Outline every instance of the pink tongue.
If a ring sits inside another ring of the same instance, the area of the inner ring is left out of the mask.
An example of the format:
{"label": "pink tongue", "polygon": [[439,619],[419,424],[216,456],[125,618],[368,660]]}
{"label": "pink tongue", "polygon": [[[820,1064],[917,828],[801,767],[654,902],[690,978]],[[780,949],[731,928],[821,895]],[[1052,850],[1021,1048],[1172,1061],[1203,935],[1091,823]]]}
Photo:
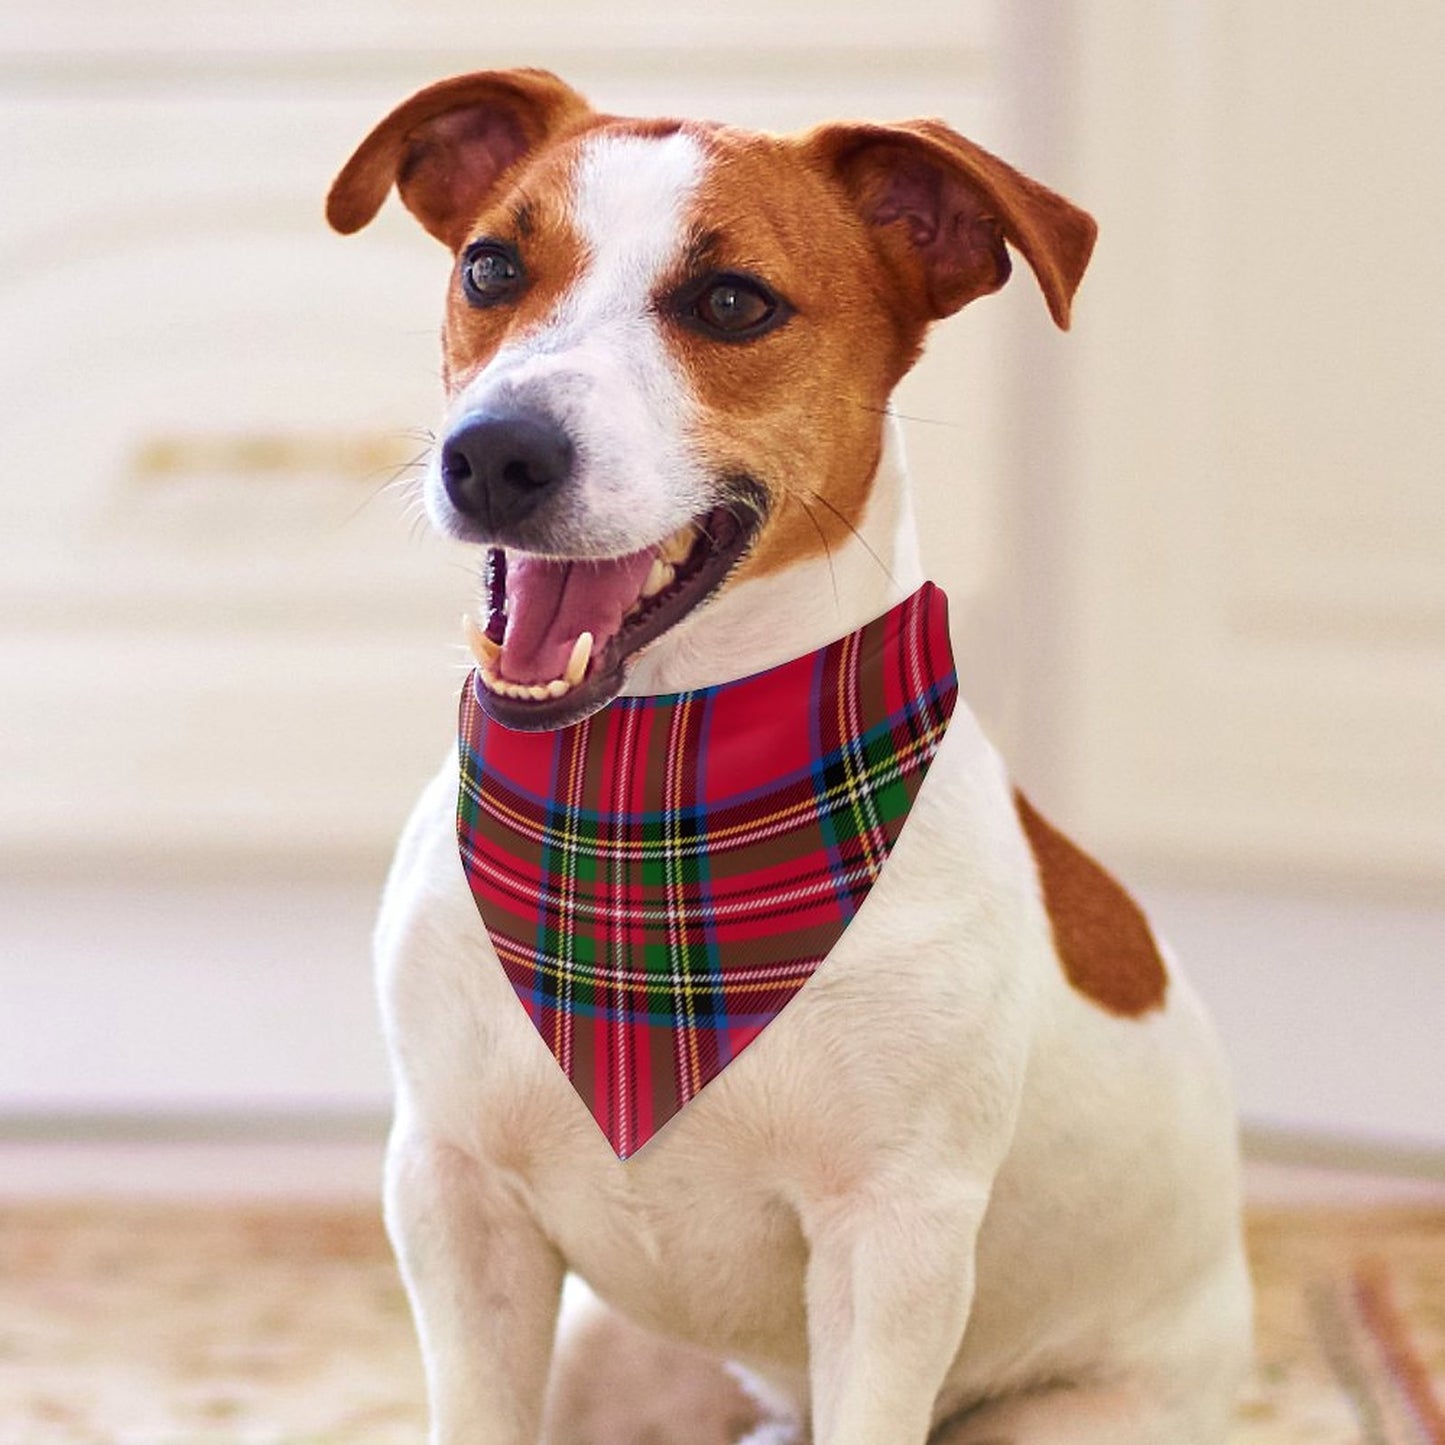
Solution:
{"label": "pink tongue", "polygon": [[546,683],[562,676],[578,636],[584,631],[592,632],[594,659],[620,627],[624,614],[638,598],[654,557],[652,549],[646,549],[623,558],[603,561],[556,561],[519,553],[508,554],[506,579],[507,621],[499,667],[502,678],[519,683]]}

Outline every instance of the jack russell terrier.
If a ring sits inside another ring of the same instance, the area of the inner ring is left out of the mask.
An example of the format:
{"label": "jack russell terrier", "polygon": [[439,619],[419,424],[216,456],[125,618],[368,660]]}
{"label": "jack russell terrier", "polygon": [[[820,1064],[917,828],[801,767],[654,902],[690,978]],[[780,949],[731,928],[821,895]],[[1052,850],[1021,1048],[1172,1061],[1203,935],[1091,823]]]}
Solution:
{"label": "jack russell terrier", "polygon": [[[933,323],[1005,284],[1016,249],[1062,328],[1095,239],[1090,217],[937,121],[829,124],[784,137],[702,122],[606,116],[549,73],[519,70],[458,76],[420,91],[375,126],[333,183],[327,217],[344,234],[368,224],[394,184],[408,210],[454,254],[443,333],[447,411],[423,486],[434,525],[483,549],[485,619],[467,625],[477,665],[464,690],[459,747],[413,813],[391,872],[377,933],[380,991],[397,1088],[385,1207],[425,1355],[434,1445],[533,1445],[540,1437],[564,1277],[571,1270],[623,1319],[730,1363],[768,1405],[749,1438],[839,1445],[1220,1445],[1250,1346],[1250,1293],[1241,1245],[1235,1124],[1217,1045],[1194,995],[1124,889],[1029,806],[955,693],[942,595],[924,581],[889,399]],[[554,1426],[566,1438],[652,1440],[648,1401],[617,1398],[619,1368],[593,1363],[611,1424]],[[727,1422],[692,1419],[677,1439],[725,1439]]]}

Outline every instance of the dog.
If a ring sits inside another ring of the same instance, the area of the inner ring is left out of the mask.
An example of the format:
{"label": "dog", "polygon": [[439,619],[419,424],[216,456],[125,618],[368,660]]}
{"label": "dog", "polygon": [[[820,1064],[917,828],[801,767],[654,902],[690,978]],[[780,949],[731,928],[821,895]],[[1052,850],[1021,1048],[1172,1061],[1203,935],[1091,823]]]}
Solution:
{"label": "dog", "polygon": [[[815,976],[757,1040],[631,1159],[610,1148],[516,999],[458,863],[456,755],[422,796],[400,842],[376,929],[380,995],[397,1088],[384,1206],[425,1358],[434,1445],[531,1445],[540,1438],[560,1295],[569,1270],[624,1320],[742,1370],[767,1407],[754,1438],[868,1445],[1221,1445],[1250,1348],[1250,1291],[1241,1242],[1236,1126],[1219,1050],[1196,996],[1123,887],[1033,810],[960,702],[886,866]],[[1090,217],[939,122],[831,123],[786,137],[696,121],[607,116],[549,72],[516,69],[459,76],[414,94],[370,131],[328,194],[328,220],[345,234],[371,221],[391,190],[454,257],[442,335],[447,409],[422,486],[431,522],[488,558],[491,622],[472,625],[480,706],[510,729],[564,729],[612,702],[714,687],[805,656],[893,609],[923,581],[901,449],[887,405],[932,324],[1004,285],[1017,251],[1062,329],[1094,243]],[[616,1397],[617,1381],[639,1374],[595,1365],[615,1440],[644,1438],[648,1404]],[[725,1438],[716,1421],[690,1420],[677,1439]],[[587,580],[579,613],[555,579],[564,571]]]}

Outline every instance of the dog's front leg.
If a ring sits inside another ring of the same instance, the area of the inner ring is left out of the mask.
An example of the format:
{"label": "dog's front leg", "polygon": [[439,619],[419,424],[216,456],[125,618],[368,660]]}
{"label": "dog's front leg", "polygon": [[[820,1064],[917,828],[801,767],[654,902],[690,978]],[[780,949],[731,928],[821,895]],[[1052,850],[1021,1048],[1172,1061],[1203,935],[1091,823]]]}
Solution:
{"label": "dog's front leg", "polygon": [[930,1430],[936,1398],[961,1342],[973,1298],[975,1241],[988,1196],[986,1190],[960,1189],[930,1192],[917,1185],[882,1198],[832,1199],[824,1208],[805,1211],[803,1222],[810,1246],[806,1283],[813,1445],[924,1445]]}
{"label": "dog's front leg", "polygon": [[561,1258],[502,1179],[459,1148],[402,1130],[393,1134],[387,1157],[386,1218],[416,1320],[426,1372],[431,1416],[431,1445],[536,1445],[564,1270]]}

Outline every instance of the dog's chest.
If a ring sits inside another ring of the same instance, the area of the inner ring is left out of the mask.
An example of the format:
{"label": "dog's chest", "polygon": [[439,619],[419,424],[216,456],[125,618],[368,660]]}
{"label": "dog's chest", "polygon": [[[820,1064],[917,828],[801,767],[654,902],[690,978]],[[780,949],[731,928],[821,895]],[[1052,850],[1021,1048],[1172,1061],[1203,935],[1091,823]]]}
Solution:
{"label": "dog's chest", "polygon": [[898,843],[864,906],[810,982],[755,1042],[634,1157],[621,1162],[528,1018],[493,951],[458,863],[454,825],[455,773],[444,770],[417,810],[402,846],[378,933],[383,1007],[398,1077],[401,1113],[425,1131],[454,1141],[510,1183],[571,1266],[617,1305],[739,1354],[786,1359],[803,1351],[802,1278],[807,1246],[798,1201],[849,1192],[882,1157],[913,1156],[924,1170],[963,1167],[963,1154],[983,1143],[982,1121],[1005,1114],[1027,1025],[1028,968],[1022,967],[1026,882],[1001,772],[983,755],[970,719],[956,719]]}

